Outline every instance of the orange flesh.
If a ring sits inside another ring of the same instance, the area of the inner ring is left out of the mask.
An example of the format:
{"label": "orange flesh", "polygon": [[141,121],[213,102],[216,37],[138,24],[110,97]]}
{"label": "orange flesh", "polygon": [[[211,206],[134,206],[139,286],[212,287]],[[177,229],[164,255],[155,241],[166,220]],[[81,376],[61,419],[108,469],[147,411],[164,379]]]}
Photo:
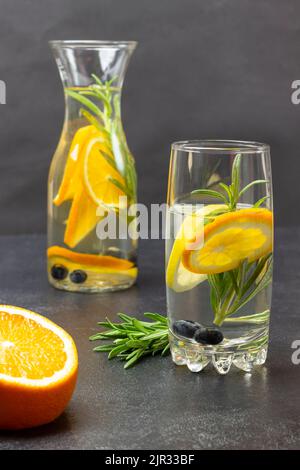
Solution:
{"label": "orange flesh", "polygon": [[67,356],[64,350],[64,344],[61,338],[48,329],[31,319],[18,314],[11,315],[5,312],[0,312],[0,349],[1,353],[0,368],[0,374],[5,374],[11,377],[33,379],[41,379],[52,376],[57,372],[63,369],[67,359]]}

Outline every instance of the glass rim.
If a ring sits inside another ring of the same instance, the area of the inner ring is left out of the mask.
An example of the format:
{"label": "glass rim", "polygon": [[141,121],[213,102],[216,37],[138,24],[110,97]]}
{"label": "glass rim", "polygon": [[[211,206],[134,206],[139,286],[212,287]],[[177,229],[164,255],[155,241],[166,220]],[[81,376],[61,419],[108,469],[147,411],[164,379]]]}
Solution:
{"label": "glass rim", "polygon": [[269,151],[270,147],[269,144],[254,141],[211,139],[203,139],[199,140],[191,140],[179,141],[172,143],[171,148],[173,150],[191,153],[201,153],[204,151],[208,153],[210,152],[213,153],[227,153],[231,154],[242,153],[240,154],[259,153]]}
{"label": "glass rim", "polygon": [[96,48],[100,47],[113,48],[119,47],[120,48],[124,48],[133,49],[137,46],[138,42],[136,41],[128,41],[106,40],[50,40],[48,42],[51,47],[61,47],[78,48],[82,47],[83,48]]}

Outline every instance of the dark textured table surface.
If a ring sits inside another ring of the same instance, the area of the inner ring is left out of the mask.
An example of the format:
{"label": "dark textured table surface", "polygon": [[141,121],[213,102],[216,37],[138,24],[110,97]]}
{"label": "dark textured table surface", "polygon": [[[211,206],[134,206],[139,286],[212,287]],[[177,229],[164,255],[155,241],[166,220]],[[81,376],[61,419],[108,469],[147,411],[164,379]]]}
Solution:
{"label": "dark textured table surface", "polygon": [[47,316],[62,326],[74,337],[79,350],[80,370],[77,389],[67,410],[56,422],[40,428],[19,432],[0,432],[0,449],[193,449],[228,448],[241,449],[300,448],[299,426],[300,410],[300,365],[294,365],[291,360],[293,340],[300,339],[299,307],[300,303],[300,231],[293,229],[286,231],[280,228],[277,232],[277,246],[270,349],[266,366],[250,375],[233,368],[227,376],[220,376],[212,369],[194,375],[184,367],[175,367],[169,357],[148,359],[136,367],[125,372],[119,361],[107,361],[106,356],[93,353],[88,337],[98,329],[96,323],[107,315],[113,319],[116,312],[121,311],[132,314],[140,314],[145,311],[165,312],[165,296],[163,276],[163,243],[155,241],[142,242],[140,250],[140,275],[138,284],[129,290],[119,293],[97,295],[74,294],[57,291],[48,285],[45,272],[45,238],[41,236],[0,237],[0,301],[29,308]]}

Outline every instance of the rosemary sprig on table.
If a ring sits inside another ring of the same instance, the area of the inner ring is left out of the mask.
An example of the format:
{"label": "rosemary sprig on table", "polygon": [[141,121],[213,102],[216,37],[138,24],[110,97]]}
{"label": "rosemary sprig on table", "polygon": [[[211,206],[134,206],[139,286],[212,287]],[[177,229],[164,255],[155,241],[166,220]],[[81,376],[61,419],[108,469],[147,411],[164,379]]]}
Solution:
{"label": "rosemary sprig on table", "polygon": [[69,88],[65,90],[66,94],[84,106],[80,110],[81,115],[83,116],[105,136],[105,141],[112,155],[114,155],[116,147],[118,152],[122,155],[124,165],[124,169],[118,167],[114,158],[102,151],[101,154],[112,167],[119,172],[124,178],[125,182],[124,186],[118,181],[112,178],[110,179],[111,183],[118,187],[129,199],[129,206],[131,201],[135,201],[137,184],[134,160],[127,145],[126,138],[122,126],[120,111],[120,95],[121,89],[113,85],[116,80],[116,76],[109,81],[103,82],[94,74],[91,75],[94,83],[89,86],[78,88]]}
{"label": "rosemary sprig on table", "polygon": [[167,318],[157,313],[147,312],[143,315],[151,321],[146,322],[120,312],[118,315],[122,322],[112,322],[108,319],[97,324],[107,329],[90,337],[90,341],[101,340],[112,340],[111,343],[95,347],[93,351],[102,352],[108,352],[108,360],[116,357],[124,361],[126,361],[124,367],[126,369],[132,366],[143,357],[149,355],[153,356],[158,353],[165,356],[169,351],[168,326],[168,322]]}

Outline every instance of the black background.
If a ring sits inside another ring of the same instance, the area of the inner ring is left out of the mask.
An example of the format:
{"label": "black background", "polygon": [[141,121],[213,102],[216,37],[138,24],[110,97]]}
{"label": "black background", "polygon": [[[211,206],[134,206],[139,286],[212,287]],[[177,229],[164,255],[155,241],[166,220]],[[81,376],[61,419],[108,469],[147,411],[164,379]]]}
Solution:
{"label": "black background", "polygon": [[49,0],[0,0],[0,79],[7,83],[7,105],[0,105],[0,210],[1,218],[0,233],[29,233],[46,231],[46,185],[48,168],[60,134],[64,113],[63,91],[55,64],[48,46],[49,39],[80,39],[137,40],[139,45],[132,58],[126,78],[123,97],[123,120],[129,144],[136,159],[139,177],[139,202],[165,202],[170,143],[175,140],[198,138],[226,138],[264,141],[271,144],[277,225],[295,225],[299,223],[299,211],[296,204],[300,197],[299,171],[300,167],[300,107],[291,103],[291,83],[300,77],[300,2],[295,0]]}

